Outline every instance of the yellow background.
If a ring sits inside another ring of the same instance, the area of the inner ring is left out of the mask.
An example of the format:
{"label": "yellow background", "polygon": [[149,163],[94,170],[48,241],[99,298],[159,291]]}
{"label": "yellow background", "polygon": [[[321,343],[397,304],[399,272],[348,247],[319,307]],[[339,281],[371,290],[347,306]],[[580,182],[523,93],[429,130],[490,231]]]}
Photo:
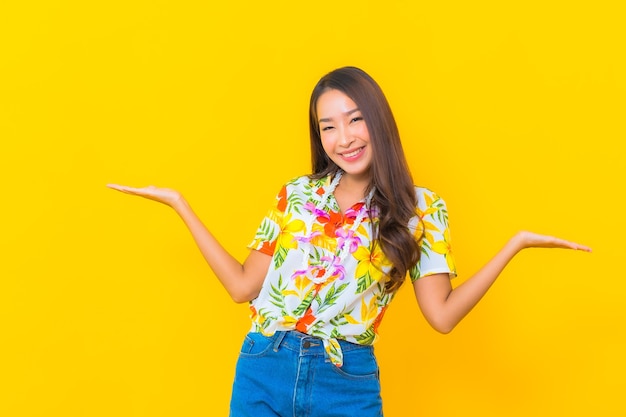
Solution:
{"label": "yellow background", "polygon": [[594,254],[554,250],[526,250],[515,259],[479,306],[449,336],[438,335],[424,323],[408,286],[403,289],[383,322],[378,350],[386,416],[626,416],[623,394],[626,359],[623,259],[626,78],[624,11],[620,1],[403,1],[317,2],[103,1],[2,1],[0,12],[0,416],[226,416],[237,351],[249,324],[247,306],[232,303],[207,267],[179,219],[167,207],[108,190],[105,183],[156,184],[180,189],[212,230],[239,260],[283,181],[309,171],[307,108],[309,93],[319,76],[341,65],[357,65],[379,81],[394,109],[416,183],[435,189],[448,202],[460,283],[478,269],[517,230],[527,228],[592,245]]}

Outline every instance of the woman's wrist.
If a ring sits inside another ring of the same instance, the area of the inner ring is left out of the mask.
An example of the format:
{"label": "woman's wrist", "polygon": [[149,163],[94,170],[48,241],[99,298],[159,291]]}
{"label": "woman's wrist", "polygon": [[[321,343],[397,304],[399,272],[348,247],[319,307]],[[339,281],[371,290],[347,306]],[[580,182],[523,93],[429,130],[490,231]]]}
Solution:
{"label": "woman's wrist", "polygon": [[525,238],[527,232],[523,231],[519,231],[509,240],[509,244],[510,244],[512,250],[516,253],[528,247],[526,240],[526,236]]}
{"label": "woman's wrist", "polygon": [[185,210],[190,208],[189,204],[188,203],[180,192],[176,192],[172,197],[171,201],[168,202],[168,205],[176,211],[176,212],[180,214]]}

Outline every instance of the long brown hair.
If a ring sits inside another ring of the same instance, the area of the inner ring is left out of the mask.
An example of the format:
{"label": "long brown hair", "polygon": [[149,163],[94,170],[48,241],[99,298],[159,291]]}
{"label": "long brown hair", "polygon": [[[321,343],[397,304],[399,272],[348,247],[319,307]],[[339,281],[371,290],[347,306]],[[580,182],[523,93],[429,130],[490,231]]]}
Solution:
{"label": "long brown hair", "polygon": [[343,67],[330,72],[319,80],[311,95],[309,117],[313,178],[319,178],[329,175],[335,175],[340,169],[327,155],[322,146],[317,111],[317,103],[320,96],[328,90],[338,90],[345,94],[358,106],[368,129],[372,151],[372,160],[370,168],[370,183],[366,194],[375,189],[371,204],[379,210],[378,230],[374,230],[374,244],[379,243],[383,252],[393,266],[389,273],[389,280],[386,284],[387,291],[396,291],[404,281],[407,273],[419,260],[420,252],[418,243],[407,227],[409,220],[416,215],[416,195],[414,185],[402,147],[397,126],[387,99],[379,86],[366,72],[354,67]]}

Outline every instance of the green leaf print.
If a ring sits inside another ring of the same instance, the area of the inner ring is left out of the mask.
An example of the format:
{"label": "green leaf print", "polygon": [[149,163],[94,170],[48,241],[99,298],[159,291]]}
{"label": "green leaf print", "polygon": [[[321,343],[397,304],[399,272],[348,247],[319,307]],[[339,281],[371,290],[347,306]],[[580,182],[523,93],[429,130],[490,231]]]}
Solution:
{"label": "green leaf print", "polygon": [[361,293],[365,291],[374,281],[370,273],[368,271],[366,274],[361,277],[360,276],[357,280],[357,293]]}
{"label": "green leaf print", "polygon": [[[314,200],[318,200],[322,197],[316,192],[321,188],[322,188],[326,185],[327,179],[323,177],[322,179],[316,180],[309,182],[308,187],[305,187],[303,194],[308,197],[308,201],[316,202]],[[314,196],[315,193],[315,198]]]}
{"label": "green leaf print", "polygon": [[284,297],[282,293],[286,288],[286,283],[284,286],[282,280],[282,275],[280,275],[278,281],[277,286],[271,285],[270,296],[272,300],[270,302],[274,305],[282,310],[285,308],[284,303]]}
{"label": "green leaf print", "polygon": [[330,337],[333,338],[340,340],[344,340],[345,338],[337,328],[333,328],[333,329],[330,334]]}
{"label": "green leaf print", "polygon": [[431,246],[430,242],[426,239],[424,239],[422,240],[421,249],[421,254],[424,255],[429,258],[430,256],[430,252],[432,252]]}
{"label": "green leaf print", "polygon": [[[279,319],[269,313],[271,312],[267,309],[259,309],[258,314],[264,319],[262,320],[257,320],[255,321],[256,327],[259,327],[264,330],[271,324],[275,322]],[[258,323],[261,322],[263,323]]]}
{"label": "green leaf print", "polygon": [[369,345],[373,343],[375,339],[376,335],[372,327],[371,326],[368,330],[360,335],[356,336],[355,338],[359,344],[362,344]]}
{"label": "green leaf print", "polygon": [[447,210],[443,200],[439,199],[432,205],[437,208],[436,215],[438,220],[446,229],[448,225],[447,222],[448,215],[447,217]]}
{"label": "green leaf print", "polygon": [[274,240],[275,236],[274,226],[272,222],[265,218],[262,222],[261,226],[258,230],[256,234],[256,238],[261,240],[270,242]]}
{"label": "green leaf print", "polygon": [[337,288],[333,285],[326,294],[324,300],[320,304],[317,310],[319,314],[326,309],[336,304],[336,300],[345,289],[348,285],[348,283],[344,283]]}
{"label": "green leaf print", "polygon": [[334,317],[330,320],[330,324],[331,324],[336,327],[346,325],[350,323],[346,320],[346,315],[350,315],[352,312],[351,310],[350,312],[344,313],[338,316]]}
{"label": "green leaf print", "polygon": [[301,214],[301,209],[303,205],[303,200],[302,198],[299,194],[293,193],[287,197],[288,205],[290,206],[287,210],[287,211],[291,211],[292,210],[299,214]]}
{"label": "green leaf print", "polygon": [[321,321],[314,323],[314,327],[313,329],[309,329],[309,333],[312,335],[323,339],[328,337],[326,333],[319,329],[325,325],[325,322]]}
{"label": "green leaf print", "polygon": [[383,295],[379,296],[379,300],[378,300],[377,304],[379,307],[383,307],[389,304],[393,298],[395,296],[396,292],[390,293],[386,292],[386,291],[383,284],[379,281],[377,284],[378,293]]}
{"label": "green leaf print", "polygon": [[261,327],[263,330],[267,330],[267,328],[277,319],[271,318],[273,319],[264,321]]}
{"label": "green leaf print", "polygon": [[274,256],[274,264],[276,269],[278,269],[284,262],[286,258],[288,253],[288,249],[281,246],[277,246]]}
{"label": "green leaf print", "polygon": [[314,291],[310,291],[300,304],[293,312],[293,314],[297,317],[301,316],[309,307],[311,304],[315,296],[315,292]]}

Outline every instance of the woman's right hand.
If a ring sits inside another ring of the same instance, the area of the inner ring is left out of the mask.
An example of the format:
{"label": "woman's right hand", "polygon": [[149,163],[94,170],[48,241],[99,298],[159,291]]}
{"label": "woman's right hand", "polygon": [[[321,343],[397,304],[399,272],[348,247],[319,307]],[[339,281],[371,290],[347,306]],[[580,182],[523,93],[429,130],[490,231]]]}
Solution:
{"label": "woman's right hand", "polygon": [[173,189],[156,187],[151,185],[146,187],[137,188],[116,184],[107,184],[108,188],[114,189],[124,193],[142,197],[165,204],[173,208],[183,200],[182,195],[177,191]]}

